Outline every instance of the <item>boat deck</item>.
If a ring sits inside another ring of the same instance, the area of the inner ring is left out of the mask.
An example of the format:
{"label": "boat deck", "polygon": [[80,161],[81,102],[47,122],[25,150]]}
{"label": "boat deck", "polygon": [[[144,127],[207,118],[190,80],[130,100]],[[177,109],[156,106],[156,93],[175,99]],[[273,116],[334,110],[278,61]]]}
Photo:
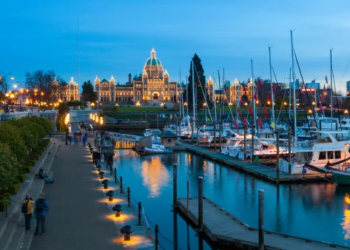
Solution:
{"label": "boat deck", "polygon": [[[223,209],[205,197],[203,200],[203,231],[212,241],[217,242],[223,245],[230,246],[241,249],[255,249],[258,245],[258,237],[259,231],[245,224]],[[264,231],[265,249],[308,250],[319,250],[342,249],[340,250],[350,249],[349,247],[341,246],[323,242],[317,241],[266,231]],[[198,198],[190,198],[189,202],[188,213],[187,210],[187,198],[178,199],[177,206],[183,216],[188,220],[198,226]]]}

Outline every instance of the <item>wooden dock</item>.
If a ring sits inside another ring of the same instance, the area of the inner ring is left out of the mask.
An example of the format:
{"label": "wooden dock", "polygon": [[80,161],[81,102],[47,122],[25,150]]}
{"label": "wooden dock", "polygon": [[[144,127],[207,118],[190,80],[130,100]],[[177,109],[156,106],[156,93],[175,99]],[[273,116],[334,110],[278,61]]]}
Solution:
{"label": "wooden dock", "polygon": [[228,166],[233,168],[256,176],[274,183],[302,182],[315,182],[324,181],[324,177],[330,177],[333,175],[331,174],[315,174],[295,175],[291,175],[287,173],[279,171],[279,178],[277,178],[277,172],[275,168],[257,164],[253,164],[247,161],[242,161],[226,155],[220,153],[214,152],[206,148],[201,147],[188,144],[184,144],[186,145],[186,150],[192,153],[194,153],[218,163]]}
{"label": "wooden dock", "polygon": [[[251,227],[245,224],[226,211],[221,208],[208,199],[203,197],[203,233],[211,239],[211,241],[221,244],[221,245],[233,247],[240,249],[257,249],[258,245],[258,230]],[[342,246],[324,242],[317,241],[271,232],[264,230],[265,246],[265,250],[269,249],[304,250],[324,250],[339,249],[341,250],[350,249],[350,247]],[[189,202],[188,213],[187,210],[187,198],[181,198],[177,200],[177,208],[185,219],[191,221],[194,225],[198,226],[198,198],[190,198]]]}

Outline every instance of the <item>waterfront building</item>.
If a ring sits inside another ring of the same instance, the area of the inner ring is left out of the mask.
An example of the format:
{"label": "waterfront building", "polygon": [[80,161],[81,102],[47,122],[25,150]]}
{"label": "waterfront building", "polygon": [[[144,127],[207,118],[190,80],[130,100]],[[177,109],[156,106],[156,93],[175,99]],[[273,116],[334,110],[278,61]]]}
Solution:
{"label": "waterfront building", "polygon": [[350,81],[347,81],[346,84],[346,89],[347,95],[350,95]]}
{"label": "waterfront building", "polygon": [[207,87],[207,93],[211,101],[214,102],[219,103],[222,98],[224,99],[225,104],[231,103],[233,105],[238,105],[242,95],[244,97],[245,101],[247,101],[251,102],[253,98],[253,85],[256,89],[256,85],[251,79],[248,84],[244,85],[239,83],[237,79],[234,80],[233,84],[225,84],[224,89],[218,89],[214,91],[214,85],[213,81],[211,77],[209,77],[209,79],[206,85]]}
{"label": "waterfront building", "polygon": [[98,101],[104,103],[112,102],[123,103],[128,103],[130,104],[140,102],[158,101],[169,102],[174,102],[178,101],[179,91],[180,88],[176,81],[170,81],[169,73],[163,67],[162,63],[156,56],[156,51],[152,48],[150,58],[147,59],[140,77],[135,79],[131,80],[131,74],[129,74],[128,82],[124,84],[115,84],[115,80],[112,76],[108,82],[106,79],[101,80],[97,75],[94,83]]}
{"label": "waterfront building", "polygon": [[60,100],[63,101],[77,101],[80,99],[79,88],[78,84],[75,82],[73,77],[71,77],[71,79],[68,84],[62,85],[64,84],[59,84],[56,77],[55,77],[53,82],[51,84],[51,88],[50,97],[53,102],[56,102]]}

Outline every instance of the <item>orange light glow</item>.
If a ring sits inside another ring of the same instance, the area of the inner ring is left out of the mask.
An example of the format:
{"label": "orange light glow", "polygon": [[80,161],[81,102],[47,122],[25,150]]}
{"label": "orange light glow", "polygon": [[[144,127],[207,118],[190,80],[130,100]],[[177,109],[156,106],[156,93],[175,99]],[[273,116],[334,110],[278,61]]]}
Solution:
{"label": "orange light glow", "polygon": [[137,217],[130,214],[121,213],[120,216],[121,217],[116,217],[115,214],[104,215],[103,218],[116,222],[125,222],[135,218]]}
{"label": "orange light glow", "polygon": [[347,192],[344,198],[344,202],[349,205],[350,205],[350,196]]}
{"label": "orange light glow", "polygon": [[111,204],[124,202],[124,200],[122,199],[116,198],[114,197],[113,201],[109,201],[107,196],[106,198],[97,200],[97,202],[102,203]]}
{"label": "orange light glow", "polygon": [[154,244],[153,243],[150,239],[143,236],[135,235],[131,234],[131,236],[130,241],[124,241],[124,235],[119,237],[112,240],[113,243],[116,244],[120,245],[121,244],[125,246],[133,247],[142,246],[146,246],[152,244]]}

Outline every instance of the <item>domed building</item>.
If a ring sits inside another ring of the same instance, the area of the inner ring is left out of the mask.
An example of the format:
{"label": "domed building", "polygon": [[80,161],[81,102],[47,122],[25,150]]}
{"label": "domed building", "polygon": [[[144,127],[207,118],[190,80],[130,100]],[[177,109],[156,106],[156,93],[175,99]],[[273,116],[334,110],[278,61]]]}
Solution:
{"label": "domed building", "polygon": [[114,78],[109,81],[105,80],[105,79],[101,81],[97,76],[95,80],[95,90],[97,93],[98,100],[103,103],[106,102],[129,103],[156,101],[173,102],[177,100],[179,95],[179,88],[176,82],[171,82],[169,74],[163,67],[162,63],[156,56],[156,51],[152,48],[150,58],[147,59],[139,79],[131,80],[131,74],[129,74],[129,81],[123,85],[119,84],[115,85]]}
{"label": "domed building", "polygon": [[79,87],[77,83],[75,82],[73,77],[71,77],[71,79],[68,84],[64,85],[60,85],[58,82],[56,76],[51,84],[51,89],[50,96],[51,100],[55,102],[60,100],[63,101],[78,101],[80,96],[79,95]]}

